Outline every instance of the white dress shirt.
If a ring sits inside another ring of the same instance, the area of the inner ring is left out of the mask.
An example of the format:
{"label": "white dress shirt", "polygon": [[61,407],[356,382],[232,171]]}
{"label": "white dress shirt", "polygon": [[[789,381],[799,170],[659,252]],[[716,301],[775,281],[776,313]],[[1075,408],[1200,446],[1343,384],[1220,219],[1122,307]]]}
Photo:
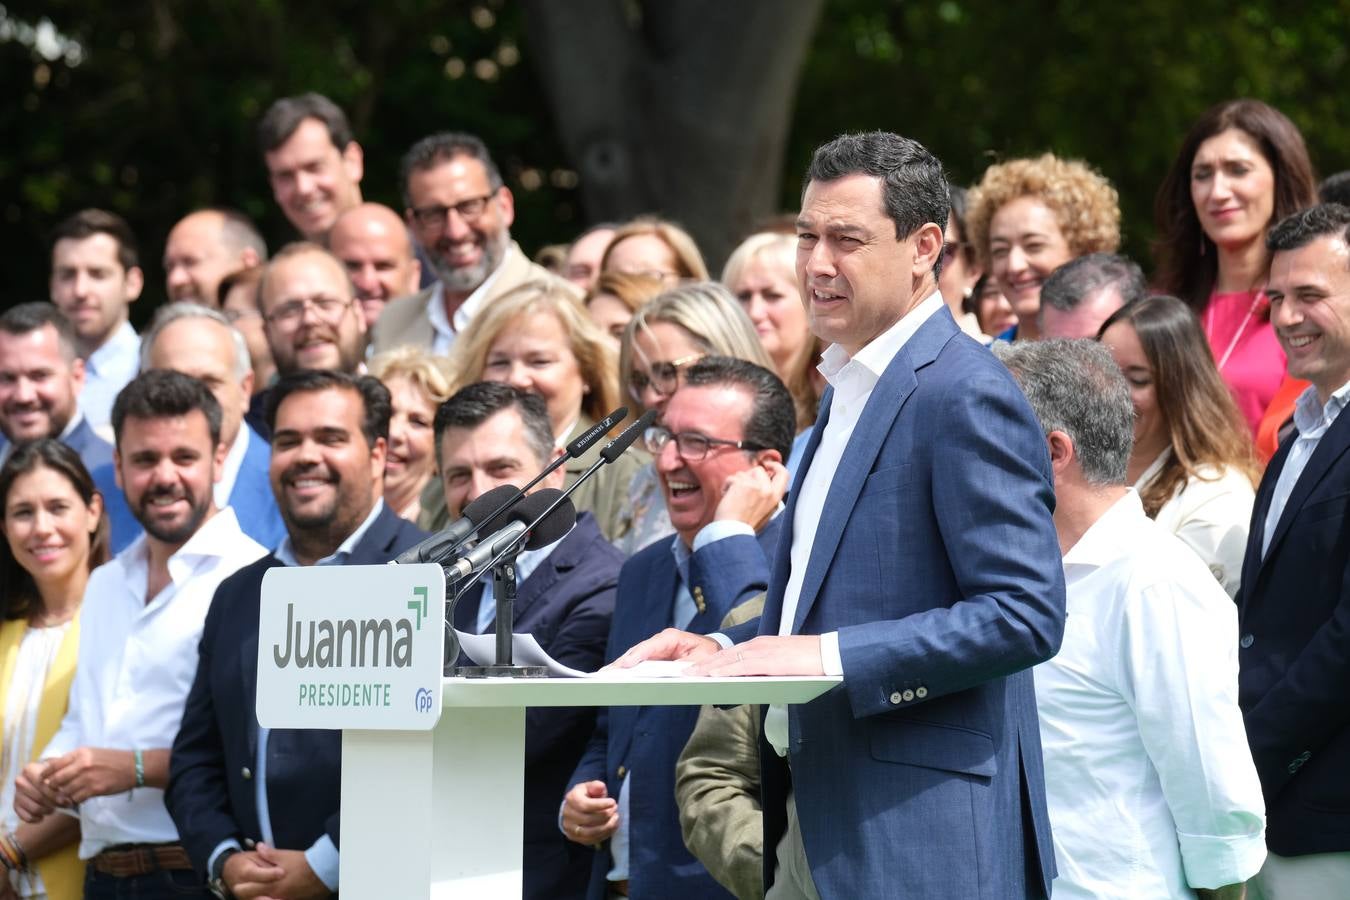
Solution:
{"label": "white dress shirt", "polygon": [[[1254,488],[1245,474],[1238,469],[1201,466],[1196,475],[1183,482],[1176,493],[1158,510],[1155,521],[1194,550],[1231,598],[1235,598],[1240,582],[1255,494]],[[1168,448],[1143,472],[1134,485],[1140,489],[1154,479],[1173,452]]]}
{"label": "white dress shirt", "polygon": [[1294,424],[1298,433],[1278,477],[1264,524],[1262,540],[1262,558],[1264,558],[1289,498],[1321,439],[1350,400],[1350,381],[1334,392],[1324,405],[1320,405],[1316,387],[1310,386],[1297,398],[1293,418]]}
{"label": "white dress shirt", "polygon": [[[797,494],[790,559],[790,572],[785,590],[778,634],[791,635],[802,586],[828,492],[862,412],[887,367],[916,331],[945,304],[940,293],[934,293],[850,358],[844,348],[834,343],[824,351],[818,369],[833,389],[829,417],[809,469],[799,474],[794,487]],[[767,710],[764,735],[780,756],[786,756],[788,741],[787,706],[774,704]],[[828,675],[843,675],[837,632],[821,635],[820,651],[823,670]]]}
{"label": "white dress shirt", "polygon": [[[218,510],[167,562],[171,583],[147,601],[149,557],[144,534],[115,558],[92,572],[81,611],[81,640],[68,708],[60,729],[42,753],[42,759],[57,757],[83,746],[129,750],[170,749],[178,731],[186,699],[197,670],[198,650],[204,620],[219,582],[267,552],[242,532],[232,509]],[[81,842],[78,855],[87,860],[112,844],[178,841],[178,833],[165,807],[161,789],[145,787],[123,794],[91,798],[80,804]]]}
{"label": "white dress shirt", "polygon": [[519,252],[509,242],[502,260],[496,268],[463,302],[456,310],[452,319],[446,315],[444,297],[444,285],[439,280],[434,286],[428,303],[427,314],[433,330],[433,340],[431,350],[432,355],[448,355],[458,334],[463,332],[490,293],[493,285],[504,268],[511,253]]}
{"label": "white dress shirt", "polygon": [[1054,898],[1180,898],[1193,896],[1191,888],[1214,888],[1245,881],[1260,869],[1265,857],[1263,797],[1238,705],[1237,610],[1195,553],[1145,516],[1138,495],[1131,490],[1108,510],[1063,557],[1067,594],[1066,629],[1059,655],[1033,669],[1044,757],[1046,791],[1058,871],[1052,890]]}
{"label": "white dress shirt", "polygon": [[92,427],[103,439],[113,442],[111,415],[113,403],[119,391],[137,375],[140,363],[140,338],[129,323],[124,322],[103,345],[96,349],[85,361],[86,378],[78,400]]}

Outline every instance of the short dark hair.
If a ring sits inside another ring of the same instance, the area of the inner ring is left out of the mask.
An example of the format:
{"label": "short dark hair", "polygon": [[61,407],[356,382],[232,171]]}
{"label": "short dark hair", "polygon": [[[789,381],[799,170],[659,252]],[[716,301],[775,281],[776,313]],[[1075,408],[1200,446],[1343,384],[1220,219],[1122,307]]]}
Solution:
{"label": "short dark hair", "polygon": [[1123,255],[1104,252],[1095,252],[1072,260],[1055,269],[1043,284],[1041,294],[1041,307],[1049,306],[1064,312],[1072,311],[1087,297],[1107,287],[1116,287],[1123,304],[1147,296],[1147,283],[1139,265]]}
{"label": "short dark hair", "polygon": [[109,211],[91,208],[79,211],[62,221],[51,234],[50,245],[53,249],[58,241],[66,239],[80,240],[100,234],[106,234],[115,240],[118,246],[117,259],[125,271],[139,266],[139,254],[136,239],[128,222],[122,217]]}
{"label": "short dark hair", "polygon": [[1339,236],[1350,247],[1350,206],[1333,203],[1322,203],[1289,215],[1271,229],[1266,238],[1267,248],[1272,252],[1295,250],[1306,246],[1318,238],[1326,236]]}
{"label": "short dark hair", "polygon": [[783,461],[788,460],[795,434],[796,412],[791,394],[776,374],[761,366],[735,357],[710,356],[703,358],[684,371],[684,386],[733,386],[745,390],[752,397],[752,410],[743,427],[743,441],[778,451]]}
{"label": "short dark hair", "polygon": [[[841,136],[817,148],[806,171],[803,189],[812,181],[832,181],[849,175],[860,174],[881,178],[883,185],[883,199],[885,211],[895,225],[897,240],[905,240],[925,224],[932,223],[945,230],[950,208],[949,187],[941,162],[917,141],[889,132],[875,131]],[[933,268],[934,276],[940,274],[940,254]]]}
{"label": "short dark hair", "polygon": [[346,115],[332,100],[317,92],[308,92],[299,95],[277,99],[266,111],[258,124],[257,135],[260,151],[264,154],[275,150],[288,141],[305,119],[316,119],[324,125],[334,146],[340,151],[345,149],[354,139],[352,130]]}
{"label": "short dark hair", "polygon": [[200,411],[205,415],[213,447],[220,442],[222,410],[216,398],[200,379],[174,370],[157,369],[140,373],[118,393],[112,408],[112,422],[117,445],[120,446],[125,421],[128,417],[140,419],[156,419],[186,416],[193,411]]}
{"label": "short dark hair", "polygon": [[343,390],[355,393],[363,402],[362,432],[369,447],[373,448],[377,439],[388,440],[392,406],[390,391],[377,379],[367,375],[354,375],[332,370],[301,370],[281,376],[270,388],[266,404],[266,422],[270,433],[274,432],[278,410],[285,399],[294,393],[312,393],[327,390]]}
{"label": "short dark hair", "polygon": [[473,429],[498,413],[513,407],[523,423],[526,439],[542,466],[547,463],[555,445],[546,403],[541,397],[501,382],[477,382],[462,388],[440,405],[435,414],[433,426],[438,466],[444,433],[451,428]]}
{"label": "short dark hair", "polygon": [[1350,169],[1326,177],[1318,186],[1318,192],[1320,203],[1336,203],[1344,205],[1350,205]]}
{"label": "short dark hair", "polygon": [[78,356],[77,336],[68,318],[53,304],[47,301],[31,301],[14,306],[0,314],[0,331],[15,337],[20,337],[50,325],[55,331],[62,354],[70,363]]}
{"label": "short dark hair", "polygon": [[484,167],[490,189],[496,193],[504,184],[501,174],[483,141],[475,135],[463,132],[439,132],[417,141],[403,156],[400,166],[400,186],[405,207],[412,207],[409,189],[410,176],[415,171],[423,171],[459,156],[466,156],[478,160]]}

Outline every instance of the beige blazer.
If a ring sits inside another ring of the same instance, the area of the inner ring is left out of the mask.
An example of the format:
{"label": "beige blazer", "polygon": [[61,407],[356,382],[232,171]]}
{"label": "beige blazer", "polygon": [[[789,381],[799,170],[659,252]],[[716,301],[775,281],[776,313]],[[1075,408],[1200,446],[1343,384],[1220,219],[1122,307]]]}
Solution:
{"label": "beige blazer", "polygon": [[[428,308],[433,298],[436,286],[432,285],[414,294],[394,299],[387,304],[374,325],[372,339],[373,353],[378,354],[407,344],[429,351],[433,345],[435,334],[428,315]],[[530,261],[517,244],[512,242],[511,247],[487,296],[483,297],[481,309],[493,300],[530,281],[543,280],[564,288],[574,296],[579,296],[576,287]]]}

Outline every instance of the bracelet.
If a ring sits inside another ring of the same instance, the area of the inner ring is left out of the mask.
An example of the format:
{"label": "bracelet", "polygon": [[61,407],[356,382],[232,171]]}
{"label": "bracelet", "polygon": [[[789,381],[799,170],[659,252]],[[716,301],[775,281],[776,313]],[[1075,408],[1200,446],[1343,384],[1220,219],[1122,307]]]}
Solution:
{"label": "bracelet", "polygon": [[0,832],[0,862],[9,872],[20,872],[26,870],[28,866],[28,860],[21,846],[10,831]]}
{"label": "bracelet", "polygon": [[135,787],[145,787],[145,777],[143,755],[141,749],[135,749],[133,753],[135,772]]}
{"label": "bracelet", "polygon": [[25,871],[29,869],[29,860],[23,847],[14,832],[8,832],[6,836],[10,845],[17,853],[19,860],[19,868]]}

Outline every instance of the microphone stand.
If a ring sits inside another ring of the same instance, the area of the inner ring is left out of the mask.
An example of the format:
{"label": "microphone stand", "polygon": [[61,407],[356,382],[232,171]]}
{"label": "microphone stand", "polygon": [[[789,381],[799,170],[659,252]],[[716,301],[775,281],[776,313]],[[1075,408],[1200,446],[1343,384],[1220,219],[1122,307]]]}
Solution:
{"label": "microphone stand", "polygon": [[513,664],[512,640],[513,636],[514,606],[518,585],[517,555],[521,548],[519,543],[515,541],[492,567],[496,624],[495,630],[496,648],[496,664],[488,666],[461,666],[456,669],[457,674],[472,678],[497,677],[547,677],[548,671],[545,666],[518,666]]}

